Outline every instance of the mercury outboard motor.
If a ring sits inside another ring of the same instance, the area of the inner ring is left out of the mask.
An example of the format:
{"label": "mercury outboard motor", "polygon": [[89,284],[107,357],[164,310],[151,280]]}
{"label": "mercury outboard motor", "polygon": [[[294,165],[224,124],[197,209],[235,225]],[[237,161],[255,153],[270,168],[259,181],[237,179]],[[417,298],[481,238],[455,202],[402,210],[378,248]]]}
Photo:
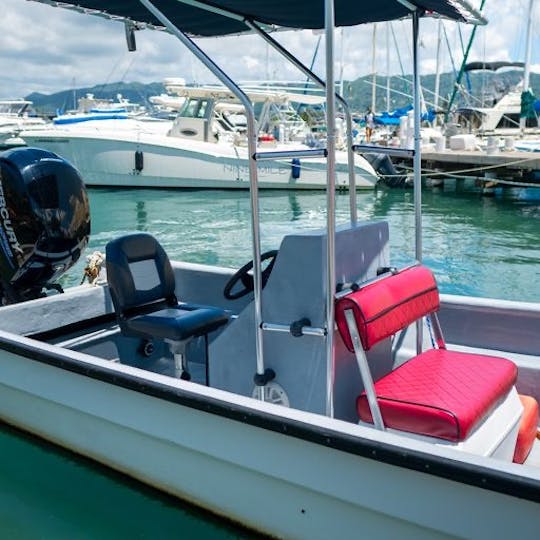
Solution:
{"label": "mercury outboard motor", "polygon": [[3,304],[15,303],[44,296],[43,289],[61,289],[55,281],[78,260],[88,242],[90,231],[90,211],[85,185],[77,170],[58,155],[41,149],[24,147],[0,152],[0,299]]}

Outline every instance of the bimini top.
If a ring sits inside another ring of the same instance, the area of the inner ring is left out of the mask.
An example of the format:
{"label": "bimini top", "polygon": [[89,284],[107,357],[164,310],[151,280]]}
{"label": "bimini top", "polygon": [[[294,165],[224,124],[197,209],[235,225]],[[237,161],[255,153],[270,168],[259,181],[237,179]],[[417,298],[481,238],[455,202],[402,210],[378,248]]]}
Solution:
{"label": "bimini top", "polygon": [[[153,4],[181,31],[194,36],[217,36],[250,31],[244,21],[248,20],[262,25],[295,29],[324,29],[324,0],[227,0],[154,0]],[[335,0],[335,12],[336,26],[352,26],[364,23],[392,20],[407,17],[416,6],[424,15],[438,15],[458,21],[485,24],[485,19],[471,6],[464,0],[377,0],[373,2],[357,0]],[[163,25],[137,0],[74,0],[70,1],[34,0],[39,2],[115,19],[128,20],[144,25],[148,25],[158,28]]]}
{"label": "bimini top", "polygon": [[[279,89],[261,86],[253,87],[242,85],[246,94],[253,103],[259,103],[268,102],[282,104],[291,102],[309,105],[320,105],[325,103],[326,99],[324,95],[302,94],[286,91],[280,88]],[[238,98],[228,89],[223,86],[212,85],[196,86],[187,86],[181,83],[169,83],[165,80],[164,85],[168,93],[182,97],[200,99],[211,99],[223,102],[239,102]]]}
{"label": "bimini top", "polygon": [[487,70],[492,71],[496,71],[503,68],[519,68],[523,69],[525,67],[525,63],[521,62],[495,61],[497,62],[484,62],[479,61],[475,62],[472,62],[465,65],[464,71]]}

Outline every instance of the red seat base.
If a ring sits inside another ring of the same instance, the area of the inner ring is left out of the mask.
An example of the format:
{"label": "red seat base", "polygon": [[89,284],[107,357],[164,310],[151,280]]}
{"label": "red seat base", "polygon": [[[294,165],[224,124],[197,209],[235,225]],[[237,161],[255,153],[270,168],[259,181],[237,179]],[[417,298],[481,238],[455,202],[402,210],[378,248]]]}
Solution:
{"label": "red seat base", "polygon": [[[463,441],[508,393],[514,384],[517,376],[517,367],[511,361],[498,357],[456,352],[443,349],[432,349],[413,358],[375,383],[375,391],[385,426],[394,429],[447,440],[455,442]],[[361,420],[373,423],[365,392],[358,397],[357,408]]]}
{"label": "red seat base", "polygon": [[521,395],[519,397],[524,409],[520,423],[516,445],[513,460],[516,463],[524,463],[532,448],[538,432],[539,414],[539,407],[538,403],[533,397]]}

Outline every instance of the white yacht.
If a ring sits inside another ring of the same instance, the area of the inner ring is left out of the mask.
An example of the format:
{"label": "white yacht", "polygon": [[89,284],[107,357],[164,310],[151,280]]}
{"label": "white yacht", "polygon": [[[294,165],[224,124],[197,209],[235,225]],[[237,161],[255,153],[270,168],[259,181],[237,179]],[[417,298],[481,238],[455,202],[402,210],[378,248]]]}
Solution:
{"label": "white yacht", "polygon": [[121,120],[146,115],[146,108],[142,105],[132,102],[118,93],[115,100],[96,98],[93,93],[88,93],[77,100],[77,108],[58,115],[53,120],[54,125],[63,125],[74,124],[96,120]]}
{"label": "white yacht", "polygon": [[5,99],[0,101],[0,148],[4,145],[9,145],[9,141],[21,130],[29,130],[46,126],[47,121],[36,115],[32,109],[32,101],[21,99]]}
{"label": "white yacht", "polygon": [[[224,188],[249,189],[249,161],[244,108],[228,89],[216,86],[189,87],[177,79],[165,80],[168,95],[153,98],[153,103],[180,110],[173,122],[160,121],[149,116],[138,118],[115,114],[95,115],[82,122],[63,118],[48,128],[38,131],[26,131],[19,134],[29,146],[42,148],[56,153],[71,162],[81,173],[88,186],[104,186],[183,188]],[[296,112],[290,103],[319,104],[325,101],[323,97],[268,90],[248,90],[247,94],[254,105],[257,114],[259,159],[259,187],[267,189],[324,189],[326,185],[326,162],[308,126]],[[372,189],[380,178],[368,161],[360,155],[354,155],[354,170],[357,189]],[[336,188],[348,189],[350,175],[347,152],[339,151],[336,156]],[[296,150],[302,153],[303,158],[264,159],[264,150],[289,152]],[[305,157],[306,143],[313,147],[313,157]]]}
{"label": "white yacht", "polygon": [[[527,133],[540,133],[540,126],[537,118],[527,118],[523,131],[520,127],[521,104],[524,81],[510,88],[500,89],[495,86],[469,105],[456,108],[454,120],[461,129],[469,132],[473,132],[480,136],[496,135],[501,136],[522,136]],[[520,62],[501,62],[472,62],[466,65],[464,69],[469,72],[483,70],[496,72],[503,69],[521,69],[525,65]]]}

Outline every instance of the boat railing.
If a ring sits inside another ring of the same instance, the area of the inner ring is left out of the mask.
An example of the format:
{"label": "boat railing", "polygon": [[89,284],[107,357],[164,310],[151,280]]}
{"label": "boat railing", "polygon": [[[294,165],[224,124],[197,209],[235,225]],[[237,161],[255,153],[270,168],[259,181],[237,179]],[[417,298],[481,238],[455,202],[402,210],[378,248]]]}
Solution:
{"label": "boat railing", "polygon": [[406,149],[393,147],[373,145],[359,144],[361,145],[353,145],[353,150],[360,153],[375,153],[388,155],[394,157],[414,158],[415,154],[415,149]]}
{"label": "boat railing", "polygon": [[327,157],[327,151],[324,147],[320,149],[292,150],[281,151],[277,151],[257,152],[253,155],[253,159],[257,161],[271,160],[289,158],[299,158],[303,157],[307,158],[322,157]]}
{"label": "boat railing", "polygon": [[[151,0],[139,0],[139,2],[149,10],[163,26],[192,52],[217,78],[221,83],[231,91],[245,109],[247,128],[247,142],[249,157],[250,196],[252,241],[253,278],[255,338],[256,373],[254,379],[259,389],[258,395],[261,400],[265,400],[264,386],[272,378],[271,371],[265,368],[263,342],[262,319],[262,278],[260,230],[257,163],[253,157],[256,153],[257,130],[255,114],[253,104],[247,95],[197,44],[173,23],[155,6]],[[217,10],[224,16],[242,19],[244,18],[223,10]],[[216,8],[201,5],[201,8],[211,11]]]}
{"label": "boat railing", "polygon": [[311,326],[309,319],[302,319],[289,324],[291,325],[283,324],[262,322],[262,329],[266,331],[286,333],[293,335],[295,337],[308,336],[326,337],[328,331],[324,328]]}
{"label": "boat railing", "polygon": [[[250,197],[252,212],[253,259],[254,301],[256,372],[254,379],[260,387],[259,398],[264,401],[264,387],[271,378],[270,371],[265,368],[263,349],[262,292],[260,234],[257,171],[256,154],[261,159],[275,159],[279,156],[273,152],[256,152],[257,129],[253,105],[246,93],[183,32],[176,27],[150,0],[138,0],[210,70],[237,98],[245,108],[247,125],[250,183]],[[346,103],[341,96],[335,96],[333,78],[332,65],[327,65],[327,84],[302,64],[258,26],[242,17],[238,17],[255,31],[280,53],[318,84],[326,89],[327,111],[327,120],[332,118],[332,125],[327,124],[327,149],[309,149],[308,156],[321,156],[327,158],[327,207],[327,284],[328,292],[325,310],[326,329],[333,327],[334,321],[333,293],[335,288],[334,247],[335,221],[335,129],[334,100],[338,99],[343,105],[347,118],[349,170],[349,182],[351,221],[355,224],[357,220],[356,197],[356,184],[354,174],[354,154],[352,148],[352,117]],[[333,417],[333,332],[325,331],[327,358],[327,414]],[[327,20],[333,20],[333,6],[328,3],[325,8]],[[281,157],[298,157],[299,153],[286,152],[278,154]],[[219,9],[219,13],[228,17],[238,18],[236,14]],[[206,6],[202,8],[214,12],[214,7]],[[332,38],[326,47],[332,49]],[[333,99],[329,104],[329,93]],[[305,151],[299,154],[305,156]]]}

